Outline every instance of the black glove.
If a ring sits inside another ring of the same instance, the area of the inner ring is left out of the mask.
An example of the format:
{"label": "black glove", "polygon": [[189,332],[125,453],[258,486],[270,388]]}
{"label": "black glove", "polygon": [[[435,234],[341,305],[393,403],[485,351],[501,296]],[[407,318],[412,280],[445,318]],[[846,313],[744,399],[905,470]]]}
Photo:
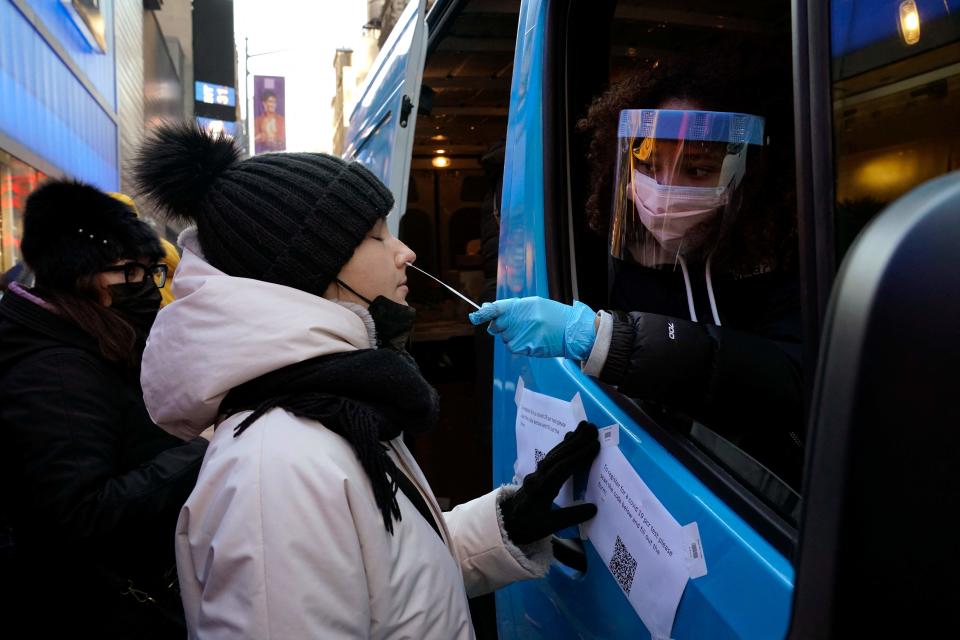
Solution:
{"label": "black glove", "polygon": [[559,530],[587,521],[596,515],[597,509],[594,504],[586,503],[564,508],[552,509],[552,503],[564,482],[577,471],[588,468],[600,449],[597,427],[585,420],[579,424],[574,432],[566,434],[563,441],[548,452],[538,465],[536,471],[526,476],[517,492],[499,503],[505,531],[514,544],[523,545],[542,539]]}

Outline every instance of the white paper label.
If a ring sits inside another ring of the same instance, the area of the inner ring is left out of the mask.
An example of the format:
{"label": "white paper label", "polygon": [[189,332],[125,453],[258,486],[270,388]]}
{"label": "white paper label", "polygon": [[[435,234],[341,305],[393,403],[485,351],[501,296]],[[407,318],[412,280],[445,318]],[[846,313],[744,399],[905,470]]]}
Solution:
{"label": "white paper label", "polygon": [[[591,469],[585,500],[598,505],[598,515],[584,526],[583,531],[590,539],[609,570],[652,636],[669,639],[679,602],[691,573],[688,549],[690,535],[671,515],[634,470],[619,448],[611,446],[602,448]],[[701,561],[703,556],[697,535],[697,548]]]}
{"label": "white paper label", "polygon": [[[574,430],[580,422],[587,418],[579,393],[568,401],[538,393],[525,388],[522,379],[518,381],[516,397],[517,409],[516,425],[517,457],[514,482],[519,484],[524,477],[535,470],[536,466],[551,449],[562,441],[565,434]],[[568,480],[561,489],[555,501],[559,506],[568,506],[573,504],[572,481]]]}

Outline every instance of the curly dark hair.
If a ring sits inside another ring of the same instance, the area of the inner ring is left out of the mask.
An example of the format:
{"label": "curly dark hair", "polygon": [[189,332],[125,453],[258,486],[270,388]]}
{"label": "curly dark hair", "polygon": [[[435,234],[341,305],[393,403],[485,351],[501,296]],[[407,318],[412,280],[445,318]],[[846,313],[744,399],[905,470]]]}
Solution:
{"label": "curly dark hair", "polygon": [[733,224],[721,237],[714,256],[714,264],[735,272],[748,272],[761,265],[774,269],[792,269],[796,267],[797,245],[791,75],[789,50],[783,57],[772,51],[748,53],[742,48],[728,51],[714,51],[670,61],[656,61],[632,72],[615,82],[589,106],[586,116],[577,123],[577,129],[588,136],[587,159],[591,167],[585,204],[586,220],[592,230],[603,234],[607,230],[617,151],[617,131],[621,109],[656,108],[671,100],[690,101],[707,110],[749,113],[765,117],[765,145],[757,152],[748,155],[748,171],[742,184],[741,194],[743,203]]}

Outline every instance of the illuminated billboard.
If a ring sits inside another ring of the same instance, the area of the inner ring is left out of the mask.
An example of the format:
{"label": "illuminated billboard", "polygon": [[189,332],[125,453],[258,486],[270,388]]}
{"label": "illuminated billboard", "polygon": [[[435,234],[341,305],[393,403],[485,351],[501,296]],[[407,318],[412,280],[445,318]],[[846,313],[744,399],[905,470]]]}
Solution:
{"label": "illuminated billboard", "polygon": [[197,81],[195,84],[195,100],[202,103],[226,106],[232,107],[236,106],[236,92],[234,88],[205,82]]}

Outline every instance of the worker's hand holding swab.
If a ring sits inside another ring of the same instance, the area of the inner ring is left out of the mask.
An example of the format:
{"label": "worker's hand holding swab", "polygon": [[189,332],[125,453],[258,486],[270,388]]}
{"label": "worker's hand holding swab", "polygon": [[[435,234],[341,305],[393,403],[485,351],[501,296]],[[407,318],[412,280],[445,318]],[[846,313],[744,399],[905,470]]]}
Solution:
{"label": "worker's hand holding swab", "polygon": [[540,297],[527,297],[499,300],[492,303],[484,303],[479,310],[468,315],[474,326],[489,322],[488,332],[494,335],[500,335],[510,352],[539,357],[555,357],[562,356],[581,361],[588,358],[596,337],[594,325],[595,312],[584,304],[576,301],[573,306]]}

